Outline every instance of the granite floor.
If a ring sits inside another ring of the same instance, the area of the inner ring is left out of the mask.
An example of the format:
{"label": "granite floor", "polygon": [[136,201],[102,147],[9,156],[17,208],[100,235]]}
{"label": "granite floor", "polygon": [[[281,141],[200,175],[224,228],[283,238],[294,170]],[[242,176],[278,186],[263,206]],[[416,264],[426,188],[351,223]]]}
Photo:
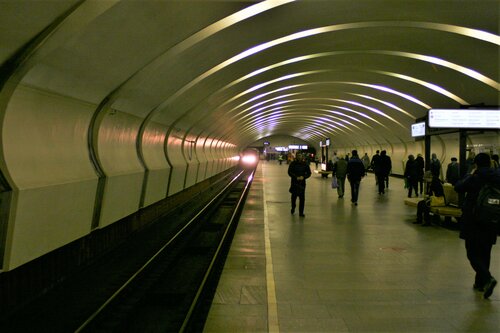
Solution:
{"label": "granite floor", "polygon": [[[362,182],[358,207],[350,204],[350,190],[346,190],[345,199],[339,199],[335,190],[331,189],[331,178],[325,179],[315,174],[307,181],[305,218],[290,214],[289,178],[287,174],[287,165],[272,161],[260,163],[225,266],[205,327],[206,333],[239,332],[500,332],[500,286],[487,301],[472,289],[474,275],[466,258],[463,241],[458,239],[458,231],[438,226],[424,227],[411,223],[415,220],[415,208],[403,205],[406,194],[401,179],[391,177],[389,190],[383,195],[378,195],[373,174],[369,174]],[[492,255],[492,274],[500,278],[500,246],[495,246]]]}

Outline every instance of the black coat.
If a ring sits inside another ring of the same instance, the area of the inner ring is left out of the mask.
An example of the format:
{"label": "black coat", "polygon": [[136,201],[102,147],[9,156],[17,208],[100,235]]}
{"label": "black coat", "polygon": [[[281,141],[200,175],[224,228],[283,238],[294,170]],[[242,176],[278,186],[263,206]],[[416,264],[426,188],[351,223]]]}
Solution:
{"label": "black coat", "polygon": [[417,156],[415,160],[415,161],[417,165],[417,170],[419,179],[422,179],[424,174],[425,163],[423,157],[421,156]]}
{"label": "black coat", "polygon": [[[290,193],[299,195],[303,195],[305,192],[306,183],[305,179],[309,178],[311,175],[311,171],[309,166],[304,162],[302,162],[295,160],[290,163],[288,170],[288,174],[291,178],[291,185],[289,191]],[[298,180],[297,177],[304,177],[304,180]]]}
{"label": "black coat", "polygon": [[482,224],[477,223],[477,219],[474,218],[473,213],[473,209],[476,203],[479,192],[482,186],[486,183],[500,185],[500,169],[493,169],[488,167],[484,167],[476,170],[474,174],[469,174],[457,182],[454,187],[457,192],[461,193],[465,193],[465,199],[462,205],[462,219],[460,235],[461,238],[466,239],[474,238],[483,242],[495,244],[497,236],[496,231]]}
{"label": "black coat", "polygon": [[406,164],[405,170],[404,172],[404,176],[410,180],[416,180],[419,178],[418,175],[418,168],[417,164],[415,160],[411,160],[409,159]]}
{"label": "black coat", "polygon": [[453,186],[460,178],[460,174],[459,165],[458,163],[452,164],[454,163],[450,163],[447,167],[446,178],[447,182],[451,183]]}
{"label": "black coat", "polygon": [[438,178],[440,177],[441,169],[441,164],[439,160],[437,159],[435,160],[431,160],[430,165],[430,170],[433,176]]}
{"label": "black coat", "polygon": [[347,177],[349,181],[360,181],[362,177],[364,177],[366,170],[365,170],[363,162],[357,156],[353,156],[348,162],[347,167]]}
{"label": "black coat", "polygon": [[379,166],[375,172],[377,175],[384,176],[384,177],[389,175],[392,168],[392,162],[390,157],[385,154],[381,154],[378,163]]}

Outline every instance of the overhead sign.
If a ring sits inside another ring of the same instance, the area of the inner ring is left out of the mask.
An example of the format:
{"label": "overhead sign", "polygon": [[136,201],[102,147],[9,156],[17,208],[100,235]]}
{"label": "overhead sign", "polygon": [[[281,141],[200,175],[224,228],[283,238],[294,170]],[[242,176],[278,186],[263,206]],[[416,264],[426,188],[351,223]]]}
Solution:
{"label": "overhead sign", "polygon": [[428,125],[432,128],[457,128],[492,129],[500,129],[500,110],[496,109],[430,109],[428,115]]}
{"label": "overhead sign", "polygon": [[425,126],[426,126],[425,122],[420,122],[411,125],[411,136],[414,137],[424,136],[425,134]]}
{"label": "overhead sign", "polygon": [[308,146],[306,145],[289,145],[288,148],[292,150],[307,150],[308,148]]}

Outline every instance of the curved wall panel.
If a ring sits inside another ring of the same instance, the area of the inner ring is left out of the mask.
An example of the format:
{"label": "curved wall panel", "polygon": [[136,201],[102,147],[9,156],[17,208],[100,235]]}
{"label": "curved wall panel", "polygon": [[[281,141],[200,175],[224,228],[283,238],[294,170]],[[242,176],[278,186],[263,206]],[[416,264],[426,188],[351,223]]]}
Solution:
{"label": "curved wall panel", "polygon": [[165,198],[166,196],[171,168],[166,159],[165,152],[165,143],[166,133],[168,129],[166,126],[156,123],[149,123],[143,134],[142,143],[142,155],[147,171],[147,175],[144,186],[144,201],[143,205],[147,206],[160,200]]}
{"label": "curved wall panel", "polygon": [[187,188],[195,184],[196,182],[198,172],[200,163],[199,163],[196,152],[197,144],[196,137],[192,136],[187,136],[184,140],[183,148],[184,150],[184,155],[187,162],[187,167],[184,187]]}
{"label": "curved wall panel", "polygon": [[216,158],[214,154],[214,149],[213,145],[217,144],[216,143],[215,139],[211,138],[208,138],[205,144],[204,149],[205,153],[207,157],[207,165],[206,178],[209,178],[216,174]]}
{"label": "curved wall panel", "polygon": [[170,134],[167,139],[167,144],[166,149],[168,160],[172,167],[171,172],[170,180],[168,190],[168,196],[172,195],[179,192],[184,189],[184,185],[187,167],[187,163],[183,155],[183,140],[184,134],[180,131],[173,130]]}
{"label": "curved wall panel", "polygon": [[103,227],[137,211],[139,207],[144,177],[144,169],[138,158],[136,143],[138,133],[141,123],[141,119],[125,113],[115,111],[105,116],[99,126],[98,143],[97,155],[101,166],[106,176],[105,188],[103,193],[101,214],[98,226]]}
{"label": "curved wall panel", "polygon": [[208,160],[207,155],[205,149],[205,144],[207,140],[207,138],[200,137],[197,139],[196,146],[196,151],[195,151],[197,158],[199,162],[199,167],[198,169],[196,182],[200,182],[206,179]]}
{"label": "curved wall panel", "polygon": [[9,103],[3,123],[2,141],[6,165],[12,178],[14,193],[8,222],[4,269],[12,269],[83,236],[90,231],[97,185],[97,177],[89,158],[87,138],[88,128],[94,107],[84,102],[24,87],[17,89]]}

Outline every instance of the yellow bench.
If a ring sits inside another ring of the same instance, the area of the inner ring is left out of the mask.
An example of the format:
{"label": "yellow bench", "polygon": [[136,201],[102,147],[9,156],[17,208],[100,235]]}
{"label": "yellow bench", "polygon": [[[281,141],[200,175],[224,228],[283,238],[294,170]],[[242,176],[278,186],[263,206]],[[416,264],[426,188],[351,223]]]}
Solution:
{"label": "yellow bench", "polygon": [[431,211],[439,215],[443,216],[447,216],[456,218],[460,218],[462,214],[461,208],[459,208],[459,202],[458,193],[454,189],[452,185],[446,182],[443,186],[445,200],[446,206],[440,207],[431,207]]}
{"label": "yellow bench", "polygon": [[[446,218],[454,217],[455,219],[459,219],[463,213],[459,207],[459,203],[458,194],[454,189],[452,185],[446,182],[443,186],[445,201],[446,206],[432,207],[430,208],[430,212],[436,215],[444,216]],[[408,198],[404,199],[404,203],[409,206],[416,207],[421,200],[424,200],[424,198],[420,198]]]}

